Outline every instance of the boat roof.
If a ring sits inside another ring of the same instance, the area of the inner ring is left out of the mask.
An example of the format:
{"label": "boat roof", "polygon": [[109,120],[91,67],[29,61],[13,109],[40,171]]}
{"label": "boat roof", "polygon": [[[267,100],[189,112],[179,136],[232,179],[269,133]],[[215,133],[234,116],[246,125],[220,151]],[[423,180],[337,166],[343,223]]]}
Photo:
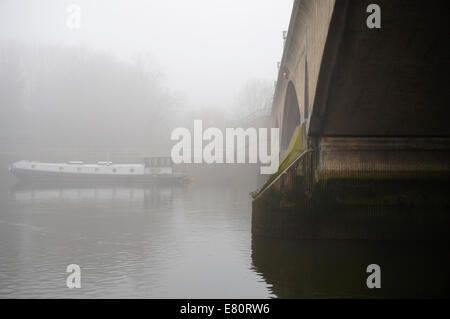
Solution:
{"label": "boat roof", "polygon": [[167,156],[162,155],[158,156],[145,156],[144,159],[159,158],[170,158],[171,160],[171,156]]}
{"label": "boat roof", "polygon": [[130,168],[131,167],[141,167],[144,165],[142,164],[138,164],[134,163],[130,164],[114,164],[111,162],[86,163],[85,163],[81,161],[57,162],[42,162],[34,161],[22,160],[20,161],[15,163],[15,164],[20,163],[28,163],[43,166],[72,166],[77,165],[75,166],[92,167],[102,167],[106,166],[119,168],[122,167]]}

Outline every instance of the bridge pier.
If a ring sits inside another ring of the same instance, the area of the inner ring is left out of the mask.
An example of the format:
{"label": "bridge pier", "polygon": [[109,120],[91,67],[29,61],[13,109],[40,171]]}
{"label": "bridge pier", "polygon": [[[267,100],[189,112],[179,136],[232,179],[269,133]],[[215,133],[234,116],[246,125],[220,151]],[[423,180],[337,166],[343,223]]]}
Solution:
{"label": "bridge pier", "polygon": [[436,239],[449,238],[448,230],[450,225],[450,156],[450,139],[442,138],[319,138],[318,148],[307,150],[258,195],[253,202],[252,232],[255,236],[299,239],[314,238],[331,239]]}

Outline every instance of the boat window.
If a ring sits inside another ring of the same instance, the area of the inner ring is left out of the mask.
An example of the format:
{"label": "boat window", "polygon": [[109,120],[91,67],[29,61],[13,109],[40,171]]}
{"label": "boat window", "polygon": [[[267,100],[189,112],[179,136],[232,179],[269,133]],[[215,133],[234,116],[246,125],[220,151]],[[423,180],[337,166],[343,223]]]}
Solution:
{"label": "boat window", "polygon": [[60,172],[61,171],[65,168],[61,166],[59,168]]}
{"label": "boat window", "polygon": [[94,170],[96,172],[100,171],[98,170],[100,169],[96,167]]}
{"label": "boat window", "polygon": [[81,167],[77,167],[77,171],[81,171]]}
{"label": "boat window", "polygon": [[34,169],[35,167],[34,163],[32,166],[31,164],[31,168]]}
{"label": "boat window", "polygon": [[134,171],[133,167],[132,169],[131,167],[130,172],[133,173]]}
{"label": "boat window", "polygon": [[114,173],[116,173],[117,169],[116,171],[116,168],[113,168],[112,171]]}
{"label": "boat window", "polygon": [[155,167],[172,166],[172,161],[170,157],[154,157],[150,158],[146,158],[144,161],[146,167]]}

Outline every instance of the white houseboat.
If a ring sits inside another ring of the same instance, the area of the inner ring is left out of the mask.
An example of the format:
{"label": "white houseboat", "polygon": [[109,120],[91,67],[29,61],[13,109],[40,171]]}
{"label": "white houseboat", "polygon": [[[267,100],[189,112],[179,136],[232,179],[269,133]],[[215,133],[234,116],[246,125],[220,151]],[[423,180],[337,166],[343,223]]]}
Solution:
{"label": "white houseboat", "polygon": [[128,183],[134,183],[138,184],[147,183],[183,183],[189,181],[186,174],[173,171],[173,164],[170,157],[146,157],[143,164],[115,164],[111,162],[98,162],[94,164],[90,164],[79,161],[72,161],[61,163],[48,163],[22,160],[14,163],[9,166],[10,172],[20,180],[24,182],[51,183],[99,183],[103,184]]}

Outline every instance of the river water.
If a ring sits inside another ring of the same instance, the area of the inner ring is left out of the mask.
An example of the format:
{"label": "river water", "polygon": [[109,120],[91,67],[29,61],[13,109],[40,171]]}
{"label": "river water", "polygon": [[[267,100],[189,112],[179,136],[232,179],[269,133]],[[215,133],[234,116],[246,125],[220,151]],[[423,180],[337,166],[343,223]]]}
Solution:
{"label": "river water", "polygon": [[[88,298],[215,298],[326,297],[385,297],[448,296],[448,261],[442,256],[447,253],[434,245],[430,248],[421,244],[390,243],[386,244],[346,241],[310,241],[294,242],[251,238],[251,200],[248,194],[251,188],[244,186],[202,186],[194,184],[183,187],[149,187],[145,188],[109,187],[56,187],[34,188],[16,184],[15,179],[8,174],[4,159],[0,174],[0,297],[31,298],[83,297]],[[366,287],[366,266],[372,263],[380,264],[383,270],[382,289],[371,290]],[[69,289],[66,285],[66,266],[77,263],[81,268],[81,289]]]}

